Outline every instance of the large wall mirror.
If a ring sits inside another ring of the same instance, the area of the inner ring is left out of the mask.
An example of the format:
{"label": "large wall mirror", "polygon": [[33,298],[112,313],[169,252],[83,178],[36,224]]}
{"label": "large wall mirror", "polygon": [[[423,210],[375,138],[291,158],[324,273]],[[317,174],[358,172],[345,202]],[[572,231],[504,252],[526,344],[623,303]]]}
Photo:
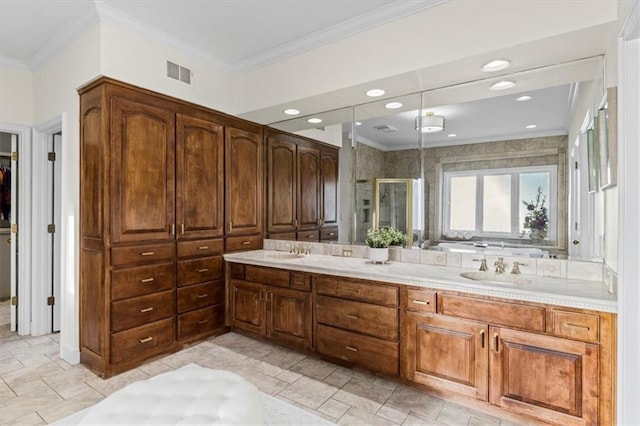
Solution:
{"label": "large wall mirror", "polygon": [[[602,98],[602,56],[594,57],[391,98],[386,97],[365,104],[315,115],[323,120],[321,126],[308,124],[307,117],[275,123],[270,126],[322,140],[330,133],[341,147],[341,213],[340,234],[342,243],[362,243],[367,229],[376,225],[376,200],[388,200],[385,214],[407,230],[412,248],[432,248],[441,242],[470,244],[481,243],[543,248],[562,257],[571,255],[570,225],[582,219],[570,207],[569,196],[572,191],[588,196],[587,174],[585,169],[584,182],[572,182],[583,175],[569,172],[575,165],[566,154],[580,141],[579,134],[585,114],[597,109]],[[391,186],[376,189],[376,183],[386,180],[411,183],[411,201]],[[515,82],[515,87],[492,91],[491,85],[502,81]],[[411,227],[407,222],[406,210],[411,209]],[[574,147],[587,153],[587,145]]]}

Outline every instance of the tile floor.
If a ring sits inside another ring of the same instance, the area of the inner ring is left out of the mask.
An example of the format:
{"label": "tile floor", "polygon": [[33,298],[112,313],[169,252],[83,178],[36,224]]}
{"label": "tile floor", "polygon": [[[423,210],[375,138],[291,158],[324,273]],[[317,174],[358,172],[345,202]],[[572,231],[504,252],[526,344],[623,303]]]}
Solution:
{"label": "tile floor", "polygon": [[21,337],[9,332],[8,324],[0,324],[0,424],[34,425],[51,423],[92,405],[129,383],[194,362],[202,366],[233,371],[251,381],[262,391],[342,425],[516,425],[511,422],[416,390],[358,369],[350,369],[234,333],[227,333],[106,380],[99,378],[81,365],[71,365],[59,359],[58,334],[35,337]]}

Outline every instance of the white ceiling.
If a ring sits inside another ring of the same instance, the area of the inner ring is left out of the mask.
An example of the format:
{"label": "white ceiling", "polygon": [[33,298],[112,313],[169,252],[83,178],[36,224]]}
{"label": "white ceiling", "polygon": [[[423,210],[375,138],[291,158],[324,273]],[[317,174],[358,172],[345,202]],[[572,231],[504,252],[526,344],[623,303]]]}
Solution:
{"label": "white ceiling", "polygon": [[[243,117],[261,123],[274,123],[284,121],[283,109],[293,107],[303,111],[302,118],[274,125],[290,132],[310,128],[306,118],[319,114],[325,119],[321,126],[351,122],[353,114],[346,106],[359,105],[357,111],[363,124],[357,132],[358,136],[386,150],[414,146],[418,136],[412,124],[420,105],[419,95],[406,95],[426,90],[432,91],[424,107],[446,117],[446,132],[425,136],[425,146],[438,146],[449,142],[448,133],[457,133],[456,143],[566,133],[568,112],[571,107],[569,84],[591,79],[603,72],[601,58],[574,66],[561,65],[564,61],[602,54],[611,26],[601,25],[521,45],[509,46],[498,52],[485,53],[372,82],[388,90],[385,100],[364,105],[372,100],[362,96],[370,84],[348,87],[293,102],[242,113]],[[0,62],[34,71],[61,47],[99,20],[127,27],[151,37],[170,42],[188,53],[206,59],[234,73],[245,72],[413,13],[447,2],[445,0],[143,0],[0,0]],[[512,67],[496,76],[483,75],[479,70],[480,64],[497,57],[512,59]],[[518,87],[505,93],[487,93],[489,81],[508,75],[517,77]],[[514,94],[525,91],[531,92],[549,87],[553,90],[537,92],[534,101],[514,107]],[[381,107],[388,100],[404,100],[405,106],[394,113]],[[386,123],[398,128],[398,132],[386,134],[369,130],[372,126]],[[522,131],[522,119],[539,126],[534,131]],[[457,87],[440,96],[437,87]],[[474,86],[467,84],[455,85],[460,82],[480,82]]]}
{"label": "white ceiling", "polygon": [[152,2],[148,0],[0,0],[0,55],[4,63],[23,66],[30,69],[36,68],[51,53],[92,24],[100,20],[117,23],[165,40],[170,38],[177,45],[232,72],[248,71],[407,15],[442,2],[442,0],[294,0],[165,0]]}

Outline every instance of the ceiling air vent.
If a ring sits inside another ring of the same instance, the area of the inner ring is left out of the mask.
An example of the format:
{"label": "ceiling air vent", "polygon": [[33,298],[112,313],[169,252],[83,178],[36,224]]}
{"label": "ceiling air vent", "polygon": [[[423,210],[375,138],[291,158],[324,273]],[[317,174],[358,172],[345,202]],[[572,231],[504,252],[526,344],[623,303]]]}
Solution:
{"label": "ceiling air vent", "polygon": [[374,129],[386,133],[392,133],[397,131],[397,129],[387,124],[382,124],[384,125],[380,125],[374,126]]}
{"label": "ceiling air vent", "polygon": [[181,81],[187,84],[191,84],[191,70],[188,68],[179,65],[170,61],[167,61],[167,76],[174,79]]}

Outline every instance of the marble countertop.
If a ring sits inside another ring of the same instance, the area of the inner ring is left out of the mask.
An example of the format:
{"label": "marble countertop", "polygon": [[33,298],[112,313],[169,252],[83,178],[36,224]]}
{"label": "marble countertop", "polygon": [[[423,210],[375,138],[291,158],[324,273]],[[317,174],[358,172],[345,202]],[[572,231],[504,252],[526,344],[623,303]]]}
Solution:
{"label": "marble countertop", "polygon": [[314,254],[291,258],[286,252],[266,250],[251,251],[225,254],[224,259],[229,262],[239,263],[330,275],[373,280],[390,283],[457,291],[504,298],[615,313],[617,309],[617,296],[608,292],[606,288],[601,282],[554,278],[534,275],[518,275],[527,283],[519,284],[482,282],[460,277],[461,273],[474,271],[470,269],[399,262],[388,262],[384,264],[374,264],[367,259],[320,255]]}

